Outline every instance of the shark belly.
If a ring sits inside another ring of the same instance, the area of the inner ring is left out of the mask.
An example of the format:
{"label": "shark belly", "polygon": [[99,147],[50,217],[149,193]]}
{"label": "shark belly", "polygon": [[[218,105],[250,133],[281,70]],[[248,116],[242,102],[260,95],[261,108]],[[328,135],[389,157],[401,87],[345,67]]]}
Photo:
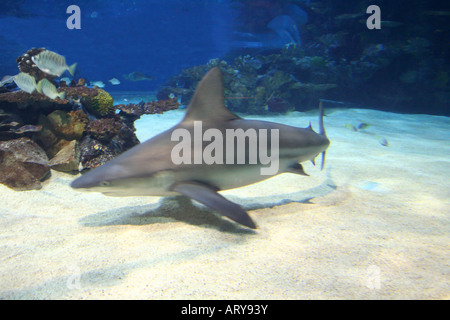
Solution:
{"label": "shark belly", "polygon": [[251,165],[247,164],[213,165],[198,167],[194,167],[177,172],[174,177],[176,182],[193,181],[202,182],[215,187],[220,190],[225,190],[237,188],[262,181],[284,172],[295,160],[287,159],[280,159],[278,171],[274,174],[270,175],[265,175],[261,174],[261,169],[267,166],[259,164]]}

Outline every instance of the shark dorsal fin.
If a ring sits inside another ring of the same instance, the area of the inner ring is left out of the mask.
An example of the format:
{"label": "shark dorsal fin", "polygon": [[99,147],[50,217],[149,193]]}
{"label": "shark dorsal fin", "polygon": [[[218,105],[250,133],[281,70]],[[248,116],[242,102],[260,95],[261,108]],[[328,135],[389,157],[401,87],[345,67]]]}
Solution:
{"label": "shark dorsal fin", "polygon": [[213,121],[228,121],[236,119],[240,119],[240,117],[234,114],[225,107],[224,89],[222,73],[219,67],[215,67],[208,72],[199,83],[192,99],[187,109],[183,122],[198,121],[204,120]]}

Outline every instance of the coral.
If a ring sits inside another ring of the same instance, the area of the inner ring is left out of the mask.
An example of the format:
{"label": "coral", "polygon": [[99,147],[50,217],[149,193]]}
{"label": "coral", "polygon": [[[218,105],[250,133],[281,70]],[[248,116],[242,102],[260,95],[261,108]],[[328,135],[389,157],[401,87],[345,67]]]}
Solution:
{"label": "coral", "polygon": [[92,169],[102,165],[115,157],[115,153],[113,149],[97,140],[94,139],[87,135],[80,143],[80,170]]}
{"label": "coral", "polygon": [[61,110],[56,110],[47,116],[43,115],[40,115],[38,124],[42,127],[42,130],[36,134],[33,138],[45,151],[50,158],[52,158],[68,145],[72,140],[80,141],[85,132],[85,128],[88,122],[88,116],[81,110],[77,110],[68,112]]}
{"label": "coral", "polygon": [[0,109],[9,114],[13,114],[16,118],[20,119],[20,123],[23,125],[27,124],[32,125],[37,124],[40,114],[48,114],[55,110],[70,110],[72,106],[69,100],[53,100],[44,95],[35,92],[31,95],[23,91],[17,91],[15,92],[9,92],[0,94]]}
{"label": "coral", "polygon": [[18,137],[18,135],[14,132],[20,127],[23,122],[22,118],[12,113],[5,112],[4,110],[0,109],[0,140],[8,140],[13,139]]}
{"label": "coral", "polygon": [[88,116],[81,110],[66,112],[62,110],[56,110],[47,116],[48,122],[49,120],[50,127],[55,134],[67,140],[77,140],[81,139],[88,121]]}
{"label": "coral", "polygon": [[[293,59],[292,55],[301,51],[293,50],[285,50],[280,54],[252,57],[248,55],[236,58],[234,66],[219,60],[211,60],[207,65],[186,69],[179,76],[173,77],[160,95],[164,95],[168,92],[179,92],[184,89],[190,91],[183,94],[183,98],[192,97],[199,72],[214,66],[220,66],[224,75],[226,104],[229,109],[236,112],[243,112],[251,114],[264,114],[270,111],[285,112],[295,106],[297,110],[303,110],[317,103],[318,99],[329,90],[338,87],[332,83],[324,83],[327,79],[326,70],[328,62],[324,57],[316,56]],[[296,77],[301,77],[307,81],[302,82]],[[310,81],[312,74],[317,81]]]}
{"label": "coral", "polygon": [[86,133],[90,135],[92,138],[103,142],[111,140],[115,135],[119,134],[122,126],[122,122],[120,121],[120,117],[112,117],[110,118],[104,118],[90,121],[86,128]]}
{"label": "coral", "polygon": [[[134,133],[135,129],[124,122],[117,121],[116,123],[105,123],[105,121],[109,121],[112,119],[103,119],[95,120],[96,123],[92,125],[92,131],[83,138],[80,143],[80,171],[88,169],[92,169],[102,165],[125,151],[139,144],[139,141]],[[99,131],[95,131],[95,127],[102,129],[103,125],[112,127],[117,133],[113,136],[108,137],[108,140],[97,140],[96,138],[104,139],[103,132]],[[117,126],[120,122],[121,127]]]}
{"label": "coral", "polygon": [[45,78],[51,81],[56,77],[48,74],[47,74],[42,71],[36,66],[32,60],[32,57],[36,55],[45,50],[45,48],[32,48],[17,58],[16,61],[18,63],[18,67],[20,71],[28,74],[34,77],[37,82]]}
{"label": "coral", "polygon": [[146,103],[142,102],[138,104],[129,104],[125,105],[123,104],[115,106],[120,110],[120,115],[131,117],[135,117],[139,118],[141,116],[145,114],[160,114],[166,111],[178,109],[180,105],[176,97],[172,99],[163,100],[148,102]]}
{"label": "coral", "polygon": [[169,99],[165,100],[155,101],[148,103],[144,104],[143,108],[144,112],[144,114],[160,114],[166,111],[173,110],[177,109],[178,108],[180,104],[177,100],[177,98],[172,98],[174,99]]}
{"label": "coral", "polygon": [[110,94],[104,90],[99,88],[94,88],[98,93],[94,96],[89,95],[81,97],[81,102],[88,112],[98,117],[103,117],[113,115],[116,109],[114,106],[114,101]]}
{"label": "coral", "polygon": [[268,110],[272,112],[284,113],[290,110],[290,105],[283,99],[279,97],[273,97],[271,98],[270,98],[267,104],[268,106]]}
{"label": "coral", "polygon": [[130,103],[132,104],[123,105],[125,104],[118,105],[116,106],[119,111],[119,115],[131,120],[134,121],[138,119],[144,114],[144,110],[142,105],[140,104],[136,104]]}
{"label": "coral", "polygon": [[[72,80],[69,84],[61,80],[58,91],[66,94],[66,100],[54,100],[36,92],[29,94],[21,90],[13,92],[3,86],[0,95],[0,182],[16,190],[41,189],[40,181],[49,175],[50,169],[67,172],[74,172],[92,168],[101,165],[125,151],[140,143],[135,134],[134,120],[138,118],[135,113],[138,108],[141,113],[160,113],[166,110],[177,108],[179,104],[175,99],[150,103],[143,103],[137,108],[124,106],[121,115],[116,115],[113,98],[103,89],[86,87],[84,79]],[[46,78],[53,82],[54,77],[44,74],[32,62],[31,57],[45,49],[32,49],[17,59],[20,70],[33,76],[37,81]]]}

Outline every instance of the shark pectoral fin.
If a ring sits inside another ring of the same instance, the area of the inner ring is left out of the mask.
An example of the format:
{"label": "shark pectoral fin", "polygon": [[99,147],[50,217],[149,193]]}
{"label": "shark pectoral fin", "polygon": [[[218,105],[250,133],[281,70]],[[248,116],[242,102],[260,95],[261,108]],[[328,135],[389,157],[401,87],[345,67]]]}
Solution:
{"label": "shark pectoral fin", "polygon": [[296,163],[294,164],[288,168],[285,172],[297,174],[307,176],[309,176],[304,170],[302,165],[298,163]]}
{"label": "shark pectoral fin", "polygon": [[249,228],[256,229],[256,226],[245,210],[244,210],[238,205],[228,200],[219,194],[217,193],[217,189],[203,183],[192,181],[176,183],[171,189],[197,201],[218,212],[232,220]]}

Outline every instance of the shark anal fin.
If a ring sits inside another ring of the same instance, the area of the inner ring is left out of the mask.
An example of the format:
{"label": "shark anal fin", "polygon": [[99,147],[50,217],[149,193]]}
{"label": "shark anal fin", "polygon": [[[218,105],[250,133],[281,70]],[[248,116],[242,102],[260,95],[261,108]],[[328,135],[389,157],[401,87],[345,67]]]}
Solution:
{"label": "shark anal fin", "polygon": [[245,210],[238,205],[228,200],[219,194],[217,193],[217,189],[206,184],[194,181],[178,182],[170,189],[184,195],[197,201],[218,212],[232,220],[249,228],[256,229],[256,226]]}
{"label": "shark anal fin", "polygon": [[288,168],[285,172],[297,174],[307,176],[309,176],[304,170],[302,165],[298,163],[296,163],[294,164]]}

